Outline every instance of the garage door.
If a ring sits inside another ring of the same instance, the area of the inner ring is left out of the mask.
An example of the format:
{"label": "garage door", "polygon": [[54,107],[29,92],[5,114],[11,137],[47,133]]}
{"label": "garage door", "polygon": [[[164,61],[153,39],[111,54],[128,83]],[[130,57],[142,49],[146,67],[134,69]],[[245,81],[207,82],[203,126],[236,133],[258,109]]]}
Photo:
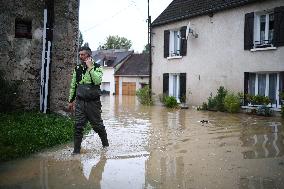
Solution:
{"label": "garage door", "polygon": [[134,82],[123,82],[122,85],[122,95],[135,95],[136,93],[136,83]]}

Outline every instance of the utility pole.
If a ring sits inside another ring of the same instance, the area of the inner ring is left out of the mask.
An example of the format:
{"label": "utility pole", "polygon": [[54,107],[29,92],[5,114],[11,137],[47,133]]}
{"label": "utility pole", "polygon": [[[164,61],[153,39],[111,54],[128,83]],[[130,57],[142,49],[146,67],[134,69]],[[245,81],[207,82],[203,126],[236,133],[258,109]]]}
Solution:
{"label": "utility pole", "polygon": [[148,1],[148,21],[147,19],[148,23],[148,40],[149,56],[149,82],[150,96],[151,98],[152,88],[152,46],[151,41],[152,43],[151,38],[151,19],[149,5],[149,0]]}

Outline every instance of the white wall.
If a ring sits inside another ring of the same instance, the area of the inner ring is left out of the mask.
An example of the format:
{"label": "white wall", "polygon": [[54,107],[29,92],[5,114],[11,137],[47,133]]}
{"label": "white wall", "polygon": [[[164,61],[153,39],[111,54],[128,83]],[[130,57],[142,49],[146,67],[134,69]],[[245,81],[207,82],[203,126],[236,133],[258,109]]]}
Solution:
{"label": "white wall", "polygon": [[[246,13],[260,11],[273,8],[284,5],[284,0],[277,0],[273,1],[268,1],[228,10],[214,14],[213,19],[206,15],[190,19],[192,28],[198,33],[198,38],[189,37],[187,44],[187,55],[180,59],[167,60],[163,55],[164,41],[164,30],[182,27],[187,25],[189,20],[179,22],[163,26],[153,27],[153,48],[152,55],[153,59],[152,76],[152,86],[153,92],[157,95],[162,94],[163,86],[163,73],[187,73],[187,98],[189,103],[193,105],[199,105],[206,101],[211,92],[216,95],[217,88],[221,85],[230,90],[237,92],[243,92],[244,84],[244,72],[275,71],[284,71],[284,47],[279,47],[275,50],[252,52],[244,49],[244,21]],[[188,97],[189,89],[192,94]]]}
{"label": "white wall", "polygon": [[[103,67],[103,72],[102,83],[110,83],[109,86],[110,95],[111,93],[112,95],[115,91],[115,87],[114,72],[114,68],[110,67],[112,68],[108,67]],[[106,90],[105,86],[101,85],[101,90],[105,90],[104,89]]]}

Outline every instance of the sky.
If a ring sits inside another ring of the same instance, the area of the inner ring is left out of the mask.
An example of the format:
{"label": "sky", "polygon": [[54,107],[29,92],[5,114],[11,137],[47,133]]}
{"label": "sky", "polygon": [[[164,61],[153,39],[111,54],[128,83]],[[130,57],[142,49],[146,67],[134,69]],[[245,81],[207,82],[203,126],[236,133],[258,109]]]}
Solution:
{"label": "sky", "polygon": [[[84,43],[88,42],[91,49],[95,50],[106,42],[106,38],[110,35],[117,35],[121,37],[125,37],[132,41],[132,49],[136,52],[142,52],[142,51],[147,43],[147,23],[146,21],[148,17],[148,0],[80,0],[79,21],[79,28],[83,36]],[[165,8],[169,5],[172,0],[150,0],[150,13],[152,21],[159,16]]]}

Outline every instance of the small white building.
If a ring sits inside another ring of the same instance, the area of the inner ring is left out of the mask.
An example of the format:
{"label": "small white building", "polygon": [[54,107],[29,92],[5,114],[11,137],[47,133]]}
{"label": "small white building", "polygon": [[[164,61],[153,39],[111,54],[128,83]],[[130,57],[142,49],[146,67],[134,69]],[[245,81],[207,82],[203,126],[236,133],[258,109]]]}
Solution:
{"label": "small white building", "polygon": [[103,66],[103,76],[102,80],[101,89],[102,93],[115,94],[115,79],[114,74],[116,70],[120,67],[122,63],[128,59],[133,53],[133,51],[129,51],[124,49],[111,49],[109,50],[102,50],[94,51],[92,52],[92,56],[96,63],[97,63]]}
{"label": "small white building", "polygon": [[192,105],[200,105],[207,100],[211,92],[215,95],[219,87],[223,86],[233,92],[242,92],[246,94],[269,96],[274,107],[279,107],[279,92],[284,90],[284,0],[264,0],[260,1],[252,0],[229,0],[231,1],[207,0],[173,0],[167,8],[152,22],[152,91],[157,95],[165,93],[172,96],[175,96],[178,100],[185,95],[188,103]]}
{"label": "small white building", "polygon": [[116,87],[115,85],[116,90],[116,94],[123,95],[136,95],[136,91],[141,88],[149,84],[149,54],[132,54],[120,67],[115,73]]}

